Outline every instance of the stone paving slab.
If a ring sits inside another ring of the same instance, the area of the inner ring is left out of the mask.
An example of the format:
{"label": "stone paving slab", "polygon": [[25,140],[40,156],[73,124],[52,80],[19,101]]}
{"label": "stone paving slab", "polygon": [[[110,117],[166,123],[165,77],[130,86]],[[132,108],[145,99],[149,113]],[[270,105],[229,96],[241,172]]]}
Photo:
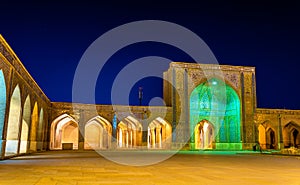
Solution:
{"label": "stone paving slab", "polygon": [[[95,152],[91,151],[63,151],[55,152],[51,151],[13,158],[8,160],[0,161],[0,185],[82,185],[105,184],[147,184],[151,185],[162,184],[201,184],[205,185],[216,184],[232,185],[237,184],[263,184],[300,185],[300,158],[293,156],[256,155],[248,154],[225,153],[214,155],[215,153],[188,152],[177,154],[162,162],[147,166],[128,166],[115,163],[104,158]],[[149,153],[145,153],[141,152],[130,156],[120,152],[119,157],[125,156],[129,160],[133,160],[141,155],[149,158]],[[153,155],[160,155],[159,152],[150,154]]]}

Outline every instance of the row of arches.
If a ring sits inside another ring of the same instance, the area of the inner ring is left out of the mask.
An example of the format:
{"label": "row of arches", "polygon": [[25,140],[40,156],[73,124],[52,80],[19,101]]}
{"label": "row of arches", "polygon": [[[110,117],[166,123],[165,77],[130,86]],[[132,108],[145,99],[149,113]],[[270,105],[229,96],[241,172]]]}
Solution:
{"label": "row of arches", "polygon": [[[194,130],[195,144],[195,148],[198,149],[212,149],[214,148],[213,144],[216,140],[215,130],[214,125],[210,122],[206,120],[202,120],[196,125]],[[259,144],[262,149],[278,149],[278,135],[276,131],[269,123],[266,122],[261,124],[258,127],[258,140]],[[282,132],[283,142],[284,148],[294,147],[296,148],[300,148],[300,126],[295,123],[291,122],[290,122],[283,127]]]}
{"label": "row of arches", "polygon": [[[191,92],[190,99],[190,123],[191,143],[194,149],[214,149],[218,147],[222,150],[222,145],[228,149],[232,146],[233,149],[241,143],[241,108],[240,99],[236,91],[229,85],[217,78],[212,78],[199,85]],[[273,128],[270,123],[264,122],[258,126],[258,141],[262,149],[278,149],[278,131]],[[282,140],[285,148],[293,147],[300,148],[300,126],[293,122],[284,125],[281,131],[282,133]]]}
{"label": "row of arches", "polygon": [[[74,118],[67,114],[63,114],[55,119],[51,124],[50,139],[50,150],[73,149],[78,149],[80,133],[79,135],[79,125]],[[106,149],[111,148],[113,135],[113,130],[112,125],[109,121],[104,118],[100,116],[96,116],[88,121],[84,126],[84,130],[83,134],[84,140],[84,149]],[[143,129],[142,125],[138,120],[131,116],[128,116],[119,122],[115,128],[116,132],[116,142],[117,148],[136,148],[142,146],[143,138]],[[147,142],[147,147],[150,149],[154,149],[167,148],[171,147],[172,137],[172,128],[170,124],[165,120],[159,117],[150,123],[148,127]],[[66,148],[63,146],[71,146],[70,148]]]}
{"label": "row of arches", "polygon": [[[210,86],[221,83],[218,79],[211,79],[211,80],[196,87],[191,95],[190,102],[190,114],[191,128],[194,134],[190,137],[196,149],[211,149],[216,147],[212,144],[216,142],[223,143],[236,143],[240,142],[240,102],[237,93],[229,86],[225,84],[226,100],[216,97],[215,90]],[[2,137],[1,141],[6,140],[4,147],[4,155],[9,156],[32,151],[42,150],[46,136],[44,131],[47,130],[44,120],[44,108],[39,108],[36,101],[33,105],[29,94],[22,105],[20,86],[16,85],[9,100],[7,101],[5,80],[2,70],[0,70],[0,133]],[[87,122],[84,127],[84,149],[105,149],[110,148],[113,135],[113,130],[116,130],[116,142],[118,148],[134,148],[142,145],[143,138],[143,134],[146,134],[147,147],[151,149],[162,148],[170,148],[172,139],[172,127],[167,121],[159,117],[153,120],[143,132],[143,126],[138,120],[131,116],[129,116],[120,121],[114,129],[109,121],[100,116],[96,116]],[[51,125],[50,144],[50,149],[62,149],[71,145],[73,149],[79,149],[79,126],[75,119],[65,113],[54,120]],[[278,149],[278,132],[268,123],[263,123],[258,126],[258,139],[260,144],[263,149]],[[283,144],[285,148],[292,147],[300,148],[300,126],[294,122],[290,122],[282,128]],[[7,123],[4,127],[5,115],[8,115]],[[6,114],[6,107],[8,101],[9,109]],[[223,112],[226,114],[222,117],[218,114]]]}
{"label": "row of arches", "polygon": [[194,88],[194,89],[191,93],[189,102],[190,120],[190,142],[193,149],[223,149],[223,148],[236,150],[241,147],[241,106],[240,99],[236,91],[229,85],[217,78],[212,78]]}
{"label": "row of arches", "polygon": [[[276,130],[271,125],[268,120],[258,126],[258,132],[259,132],[258,136],[258,140],[262,149],[278,149],[278,134]],[[293,122],[290,122],[284,126],[282,130],[283,148],[288,148],[293,147],[300,148],[300,126],[297,124]]]}
{"label": "row of arches", "polygon": [[45,125],[44,122],[44,112],[42,107],[39,112],[37,101],[36,101],[32,110],[31,107],[30,96],[28,95],[26,99],[22,111],[20,89],[17,84],[11,98],[9,111],[8,116],[7,130],[6,139],[5,152],[5,156],[9,156],[19,154],[26,153],[29,151],[33,151],[42,150],[43,146]]}
{"label": "row of arches", "polygon": [[[0,133],[2,137],[2,140],[6,140],[4,147],[4,156],[11,156],[28,152],[29,150],[32,151],[42,150],[43,146],[43,142],[45,138],[44,129],[45,131],[44,112],[42,107],[39,111],[37,102],[34,103],[33,110],[32,107],[30,95],[27,95],[23,107],[21,101],[21,93],[19,85],[16,85],[10,98],[9,102],[9,109],[7,114],[6,111],[6,107],[7,101],[6,92],[6,88],[4,76],[2,70],[0,70]],[[5,115],[8,115],[7,123],[5,127],[4,121],[5,121]],[[6,128],[6,133],[4,130],[4,128]],[[6,134],[7,135],[3,135],[3,132]]]}

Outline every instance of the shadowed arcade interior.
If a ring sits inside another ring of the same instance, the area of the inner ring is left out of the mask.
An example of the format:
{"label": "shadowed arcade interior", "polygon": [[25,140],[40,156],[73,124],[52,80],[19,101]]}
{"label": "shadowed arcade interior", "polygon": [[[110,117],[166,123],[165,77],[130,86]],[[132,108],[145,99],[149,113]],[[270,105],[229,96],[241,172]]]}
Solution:
{"label": "shadowed arcade interior", "polygon": [[85,127],[84,148],[87,149],[107,149],[111,147],[112,125],[106,119],[100,116],[98,116],[93,118],[86,123]]}
{"label": "shadowed arcade interior", "polygon": [[278,148],[277,143],[277,136],[275,132],[275,129],[271,127],[271,125],[269,121],[265,121],[265,122],[259,125],[258,128],[259,133],[258,140],[261,148],[264,149],[276,149]]}
{"label": "shadowed arcade interior", "polygon": [[[70,116],[66,114],[63,114],[54,120],[51,125],[51,138],[50,136],[51,141],[50,145],[50,149],[54,150],[69,149],[78,149],[78,144],[79,134],[78,123]],[[63,147],[65,146],[66,148]]]}
{"label": "shadowed arcade interior", "polygon": [[141,146],[142,146],[142,125],[138,120],[131,116],[128,116],[121,121],[120,121],[117,127],[117,143],[118,148],[135,148]]}
{"label": "shadowed arcade interior", "polygon": [[196,125],[195,130],[195,149],[213,149],[213,143],[215,138],[214,134],[214,130],[213,126],[210,122],[206,120],[202,120]]}
{"label": "shadowed arcade interior", "polygon": [[172,138],[172,126],[167,121],[160,117],[159,117],[155,119],[149,124],[148,129],[147,145],[149,149],[169,149],[171,148]]}
{"label": "shadowed arcade interior", "polygon": [[300,148],[300,135],[299,130],[300,132],[300,126],[293,122],[290,122],[284,126],[283,131],[283,137],[284,147],[287,148],[291,147]]}

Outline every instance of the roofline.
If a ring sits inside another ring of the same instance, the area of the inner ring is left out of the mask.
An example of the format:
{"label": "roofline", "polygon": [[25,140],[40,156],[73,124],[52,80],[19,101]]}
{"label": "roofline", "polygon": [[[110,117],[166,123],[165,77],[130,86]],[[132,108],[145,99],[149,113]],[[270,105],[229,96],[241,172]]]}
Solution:
{"label": "roofline", "polygon": [[34,79],[30,74],[21,61],[13,50],[7,42],[2,35],[1,33],[0,35],[0,42],[2,42],[8,50],[8,51],[17,61],[20,65],[22,69],[26,72],[29,77],[37,87],[42,93],[49,102],[51,102],[50,100],[44,92],[37,83]]}
{"label": "roofline", "polygon": [[228,70],[236,70],[240,71],[243,70],[247,71],[251,71],[255,72],[255,67],[251,66],[240,66],[230,65],[212,64],[197,63],[177,62],[171,62],[170,65],[170,67],[191,68],[209,69],[213,69]]}

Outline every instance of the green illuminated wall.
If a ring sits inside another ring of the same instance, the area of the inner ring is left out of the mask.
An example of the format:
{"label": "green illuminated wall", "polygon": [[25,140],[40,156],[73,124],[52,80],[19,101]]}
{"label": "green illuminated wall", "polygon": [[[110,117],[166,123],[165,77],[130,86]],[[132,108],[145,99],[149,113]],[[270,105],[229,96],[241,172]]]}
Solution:
{"label": "green illuminated wall", "polygon": [[[193,148],[195,142],[194,129],[197,123],[203,120],[206,120],[212,123],[215,129],[214,131],[215,135],[216,148],[220,147],[224,149],[235,149],[239,148],[240,139],[240,101],[238,96],[236,92],[229,86],[220,80],[215,78],[212,78],[206,82],[201,84],[195,88],[192,92],[190,96],[190,127],[191,139],[190,141]],[[236,144],[235,146],[229,143],[238,143],[238,148]]]}

